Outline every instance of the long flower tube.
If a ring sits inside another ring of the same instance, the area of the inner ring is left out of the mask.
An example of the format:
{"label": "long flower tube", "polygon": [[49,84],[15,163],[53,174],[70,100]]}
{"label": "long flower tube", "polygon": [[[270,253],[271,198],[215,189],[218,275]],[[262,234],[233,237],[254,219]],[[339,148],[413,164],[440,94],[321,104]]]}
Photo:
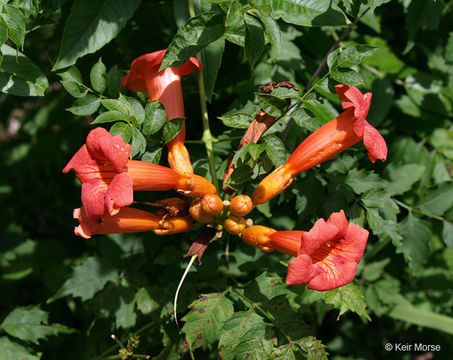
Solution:
{"label": "long flower tube", "polygon": [[128,207],[122,207],[116,215],[106,215],[97,221],[92,221],[88,218],[83,207],[74,210],[73,217],[79,220],[80,224],[74,230],[75,234],[88,239],[93,235],[98,234],[129,233],[151,231],[158,235],[165,235],[189,231],[192,227],[192,221],[187,217],[165,217],[142,210]]}
{"label": "long flower tube", "polygon": [[387,156],[387,147],[385,141],[378,131],[366,121],[372,95],[371,93],[362,94],[356,87],[341,84],[335,87],[343,106],[346,110],[337,117],[318,129],[305,139],[296,149],[285,164],[276,169],[261,181],[252,196],[255,205],[264,203],[278,195],[292,183],[295,175],[322,163],[360,141],[363,140],[370,159],[373,163],[378,159],[385,161]]}
{"label": "long flower tube", "polygon": [[[148,93],[150,101],[157,100],[163,104],[167,112],[166,120],[185,117],[184,106],[181,84],[181,77],[189,74],[197,69],[201,71],[202,65],[196,58],[192,57],[183,65],[178,67],[168,67],[161,71],[159,71],[166,50],[162,50],[143,55],[139,57],[132,62],[130,72],[122,79],[121,86],[126,87],[134,91],[139,91]],[[172,169],[183,174],[189,174],[193,172],[189,154],[184,144],[185,138],[185,123],[177,136],[167,144],[169,150],[168,157],[168,161]]]}
{"label": "long flower tube", "polygon": [[104,128],[95,128],[88,135],[86,144],[81,147],[65,167],[62,172],[66,173],[73,169],[77,177],[82,184],[82,202],[86,215],[90,220],[95,221],[106,214],[115,215],[120,208],[133,203],[133,190],[144,191],[161,191],[174,189],[189,197],[197,197],[207,194],[216,194],[216,189],[209,181],[200,176],[193,174],[184,175],[166,167],[141,161],[129,160],[130,145],[124,143],[120,135],[111,136]]}
{"label": "long flower tube", "polygon": [[287,285],[308,284],[307,288],[322,291],[331,290],[345,285],[353,280],[358,264],[362,258],[369,234],[368,231],[353,223],[349,223],[342,209],[340,212],[332,213],[327,222],[320,218],[309,231],[278,231],[274,229],[262,226],[253,226],[244,230],[241,235],[243,241],[264,251],[268,252],[276,250],[295,257],[289,264],[286,281]]}

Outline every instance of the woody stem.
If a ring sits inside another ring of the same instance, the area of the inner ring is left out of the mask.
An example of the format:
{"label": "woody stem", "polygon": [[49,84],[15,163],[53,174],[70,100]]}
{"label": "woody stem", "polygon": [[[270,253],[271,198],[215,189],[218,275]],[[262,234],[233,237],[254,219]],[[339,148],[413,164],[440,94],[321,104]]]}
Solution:
{"label": "woody stem", "polygon": [[[214,138],[210,130],[209,119],[206,102],[204,79],[203,78],[203,71],[205,70],[200,70],[197,77],[200,99],[201,114],[202,118],[203,128],[203,132],[202,141],[204,142],[207,155],[208,159],[209,170],[212,178],[212,182],[215,186],[218,192],[219,190],[219,185],[216,173],[215,165],[214,161],[213,146]],[[193,0],[188,0],[189,9],[189,13],[191,17],[195,16],[195,12]],[[201,54],[197,52],[196,58],[201,62]]]}

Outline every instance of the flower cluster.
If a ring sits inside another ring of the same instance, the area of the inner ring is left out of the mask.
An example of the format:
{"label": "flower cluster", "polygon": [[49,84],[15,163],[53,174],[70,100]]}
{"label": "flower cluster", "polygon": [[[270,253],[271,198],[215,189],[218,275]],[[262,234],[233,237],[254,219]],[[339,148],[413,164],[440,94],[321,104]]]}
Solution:
{"label": "flower cluster", "polygon": [[[163,235],[189,231],[194,220],[207,225],[206,231],[188,254],[195,252],[202,254],[215,230],[223,229],[233,235],[238,235],[246,243],[268,252],[275,250],[294,257],[289,263],[286,281],[288,285],[308,284],[308,288],[323,291],[333,289],[349,283],[354,278],[357,266],[363,255],[368,237],[368,231],[353,223],[349,223],[343,210],[331,214],[327,221],[319,219],[309,231],[280,231],[260,225],[253,225],[251,219],[245,219],[255,206],[267,202],[290,186],[297,174],[324,162],[362,140],[373,163],[378,159],[385,161],[387,154],[386,144],[379,132],[366,121],[372,93],[363,94],[355,87],[341,84],[335,87],[345,111],[315,131],[300,144],[286,162],[267,176],[259,183],[252,196],[239,195],[223,201],[217,194],[216,187],[203,177],[194,174],[188,151],[184,145],[185,133],[184,126],[176,137],[168,143],[168,167],[130,159],[130,146],[118,135],[112,136],[104,128],[96,128],[89,133],[86,142],[64,168],[63,173],[73,170],[82,184],[82,207],[74,210],[74,216],[81,224],[74,229],[77,235],[88,238],[95,234],[121,233],[152,231],[156,234]],[[196,69],[201,70],[203,65],[193,57],[184,65],[159,71],[165,50],[141,56],[133,61],[130,72],[123,78],[122,85],[132,90],[146,92],[151,100],[159,100],[167,110],[167,120],[184,117],[184,107],[180,78]],[[151,204],[159,209],[154,213],[130,207],[133,203],[134,191],[157,191],[174,190],[185,196],[194,198],[190,204],[179,198],[165,199]],[[227,169],[224,181],[229,175],[232,169]]]}

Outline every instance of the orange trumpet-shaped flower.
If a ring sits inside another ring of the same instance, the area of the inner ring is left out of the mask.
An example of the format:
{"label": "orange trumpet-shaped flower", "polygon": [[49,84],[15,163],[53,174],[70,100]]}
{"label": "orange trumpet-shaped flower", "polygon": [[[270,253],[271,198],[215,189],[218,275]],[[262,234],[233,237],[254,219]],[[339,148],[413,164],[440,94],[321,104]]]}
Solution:
{"label": "orange trumpet-shaped flower", "polygon": [[91,221],[87,216],[84,208],[78,208],[74,210],[73,217],[79,220],[80,224],[76,227],[74,231],[76,235],[86,238],[90,238],[93,234],[127,233],[153,231],[159,235],[163,235],[189,231],[193,225],[189,218],[181,217],[167,217],[164,219],[160,216],[138,209],[127,207],[122,207],[116,215],[107,215],[103,217],[98,221]]}
{"label": "orange trumpet-shaped flower", "polygon": [[318,129],[304,140],[293,153],[285,164],[276,169],[263,180],[253,192],[253,204],[261,204],[278,195],[291,184],[295,175],[313,167],[327,160],[363,139],[370,160],[374,162],[378,159],[385,161],[387,154],[387,147],[385,141],[378,131],[365,120],[370,104],[372,93],[363,94],[355,87],[341,84],[335,87],[340,99],[343,100],[342,106],[347,110]]}
{"label": "orange trumpet-shaped flower", "polygon": [[[131,70],[122,80],[121,85],[135,91],[147,92],[149,96],[150,101],[157,100],[163,104],[167,112],[167,120],[185,117],[183,99],[181,85],[181,77],[189,74],[197,69],[202,70],[202,65],[196,58],[192,57],[183,65],[178,67],[168,67],[161,71],[159,71],[166,50],[161,50],[155,52],[143,55],[134,60],[131,65]],[[168,159],[171,168],[181,173],[186,174],[193,173],[193,170],[188,152],[184,145],[185,135],[185,124],[177,136],[167,144],[169,150]]]}
{"label": "orange trumpet-shaped flower", "polygon": [[321,291],[331,290],[345,285],[353,280],[358,264],[362,258],[369,234],[368,231],[353,223],[348,223],[343,210],[339,212],[331,214],[327,222],[322,219],[318,220],[309,232],[303,232],[301,239],[301,244],[296,257],[289,264],[286,282],[288,285],[303,284],[308,284],[308,288]]}
{"label": "orange trumpet-shaped flower", "polygon": [[347,284],[354,278],[357,266],[363,255],[369,234],[368,231],[353,223],[349,223],[342,209],[339,213],[332,213],[327,222],[322,219],[318,220],[310,231],[279,231],[263,226],[252,226],[242,231],[241,237],[244,242],[268,252],[275,250],[295,257],[289,264],[286,282],[288,285],[303,284],[308,284],[308,288],[321,291],[331,290]]}
{"label": "orange trumpet-shaped flower", "polygon": [[111,136],[104,128],[95,128],[88,135],[86,145],[82,146],[65,167],[62,172],[66,173],[73,169],[82,184],[82,203],[84,207],[86,216],[92,221],[96,221],[105,214],[114,215],[118,212],[120,208],[132,204],[133,198],[133,190],[161,191],[175,189],[190,197],[197,197],[207,194],[215,194],[216,190],[213,184],[204,178],[194,174],[183,175],[169,168],[162,166],[141,161],[129,160],[130,144],[125,144],[120,135]]}

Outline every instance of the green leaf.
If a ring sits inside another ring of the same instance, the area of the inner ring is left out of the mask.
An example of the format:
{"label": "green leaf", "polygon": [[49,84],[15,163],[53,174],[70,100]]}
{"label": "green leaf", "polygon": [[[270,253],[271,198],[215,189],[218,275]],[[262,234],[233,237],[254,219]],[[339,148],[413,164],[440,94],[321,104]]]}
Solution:
{"label": "green leaf", "polygon": [[403,236],[402,242],[405,250],[412,260],[408,265],[412,268],[419,268],[426,262],[430,252],[429,244],[432,236],[429,226],[423,221],[409,213],[407,217],[399,225],[400,232]]}
{"label": "green leaf", "polygon": [[453,182],[447,182],[440,185],[434,190],[429,191],[425,198],[422,202],[417,205],[417,208],[421,210],[425,214],[429,216],[433,215],[436,216],[442,216],[446,211],[452,207],[453,191]]}
{"label": "green leaf", "polygon": [[128,124],[121,121],[119,121],[114,124],[109,131],[111,135],[117,135],[117,134],[121,135],[125,143],[129,143],[133,135],[134,131],[134,127]]}
{"label": "green leaf", "polygon": [[[153,293],[158,298],[160,291],[157,287],[152,288],[150,287],[143,287],[136,293],[135,298],[138,310],[139,310],[146,315],[160,308],[160,304],[153,299]],[[143,161],[143,156],[142,159]]]}
{"label": "green leaf", "polygon": [[280,117],[287,107],[286,101],[270,94],[256,94],[259,104],[263,111],[271,116],[276,117]]}
{"label": "green leaf", "polygon": [[378,7],[386,3],[388,3],[392,0],[367,0],[367,4],[371,9],[371,11],[373,11]]}
{"label": "green leaf", "polygon": [[320,298],[327,304],[329,304],[340,310],[338,318],[347,311],[351,311],[356,313],[360,316],[370,321],[371,320],[366,309],[367,305],[361,288],[356,280],[353,281],[342,287],[324,292],[318,292],[314,290],[306,290],[303,295],[303,303],[310,303]]}
{"label": "green leaf", "polygon": [[415,183],[420,180],[425,170],[424,166],[415,164],[411,164],[399,165],[390,164],[386,168],[386,175],[385,177],[389,180],[389,184],[386,188],[386,192],[391,195],[399,195],[404,193],[410,190]]}
{"label": "green leaf", "polygon": [[365,58],[372,55],[378,48],[367,45],[361,45],[359,46],[351,46],[346,48],[339,52],[337,60],[337,65],[342,68],[346,68],[360,64]]}
{"label": "green leaf", "polygon": [[117,278],[118,272],[112,265],[102,258],[94,257],[87,257],[85,261],[75,267],[71,276],[62,286],[55,295],[48,299],[48,303],[65,296],[70,295],[74,297],[80,297],[82,301],[85,301],[92,298],[94,294],[102,290],[107,283]]}
{"label": "green leaf", "polygon": [[195,55],[202,50],[209,44],[221,37],[225,31],[223,15],[220,12],[211,11],[201,13],[189,19],[183,27],[179,28],[168,48],[162,61],[160,70],[170,67],[177,67],[186,63],[190,57]]}
{"label": "green leaf", "polygon": [[421,0],[412,0],[408,9],[407,17],[405,15],[406,26],[408,33],[408,41],[403,53],[406,54],[414,47],[416,34],[420,28],[425,27],[431,30],[437,29],[442,15],[443,7],[442,2]]}
{"label": "green leaf", "polygon": [[94,53],[117,36],[120,31],[132,16],[140,4],[142,0],[100,0],[96,1],[86,0],[76,0],[71,8],[71,12],[65,25],[59,53],[58,57],[53,69],[55,71],[75,64],[78,58],[82,57],[87,54]]}
{"label": "green leaf", "polygon": [[295,122],[298,126],[306,129],[312,132],[316,131],[320,126],[320,125],[317,119],[306,111],[305,109],[301,108],[296,108],[295,110],[291,112],[290,116]]}
{"label": "green leaf", "polygon": [[0,10],[0,24],[4,29],[6,34],[1,37],[5,38],[5,36],[10,39],[15,43],[17,47],[23,47],[26,30],[25,17],[23,13],[13,5],[6,4],[2,4]]}
{"label": "green leaf", "polygon": [[340,83],[356,86],[364,83],[364,81],[360,74],[356,71],[352,69],[342,68],[337,68],[331,72],[330,76],[335,80]]}
{"label": "green leaf", "polygon": [[162,147],[157,147],[156,145],[156,148],[152,151],[149,149],[142,155],[141,160],[144,161],[156,164],[159,164],[161,157],[162,151]]}
{"label": "green leaf", "polygon": [[443,224],[443,239],[446,245],[449,249],[453,250],[453,225],[452,223],[448,221],[444,221]]}
{"label": "green leaf", "polygon": [[377,209],[368,208],[366,215],[368,223],[372,230],[374,234],[378,235],[381,239],[383,241],[388,238],[390,238],[395,247],[401,251],[409,261],[410,259],[402,243],[402,237],[398,232],[396,223],[391,220],[387,220],[381,217]]}
{"label": "green leaf", "polygon": [[247,129],[250,125],[250,124],[253,120],[253,116],[250,115],[246,113],[233,113],[235,114],[226,115],[218,117],[224,124],[225,126],[233,128],[238,128]]}
{"label": "green leaf", "polygon": [[68,334],[76,331],[60,324],[47,325],[47,322],[49,313],[35,307],[17,307],[7,315],[2,324],[0,325],[2,329],[10,335],[24,341],[29,341],[38,344],[40,340],[45,339],[49,336],[56,335],[60,333],[64,333]]}
{"label": "green leaf", "polygon": [[444,332],[453,335],[453,318],[451,317],[435,313],[425,309],[415,307],[408,304],[402,304],[398,305],[390,311],[389,316],[406,322],[412,324],[430,328]]}
{"label": "green leaf", "polygon": [[170,120],[166,122],[162,128],[162,142],[167,143],[176,137],[182,128],[184,124],[185,119],[181,118],[176,118]]}
{"label": "green leaf", "polygon": [[302,350],[306,352],[307,356],[307,360],[328,360],[328,354],[326,350],[326,346],[319,340],[312,336],[308,336],[294,342],[295,345],[299,346]]}
{"label": "green leaf", "polygon": [[102,123],[115,122],[121,120],[129,121],[129,117],[123,113],[118,111],[109,111],[102,113],[96,117],[96,119],[91,123],[94,124],[98,124]]}
{"label": "green leaf", "polygon": [[385,266],[387,266],[390,262],[390,260],[391,259],[387,258],[380,261],[373,262],[365,265],[362,275],[363,280],[365,280],[371,282],[375,281],[382,277],[384,270]]}
{"label": "green leaf", "polygon": [[238,1],[233,1],[228,9],[226,18],[225,23],[225,39],[239,46],[244,47],[245,39],[245,29],[244,20],[245,12],[248,6],[242,4]]}
{"label": "green leaf", "polygon": [[256,9],[251,9],[247,12],[254,16],[258,19],[262,26],[270,42],[277,52],[281,52],[281,34],[280,29],[276,21],[272,17],[264,15],[262,12]]}
{"label": "green leaf", "polygon": [[111,97],[116,98],[119,96],[121,88],[121,81],[124,76],[124,74],[119,70],[117,64],[110,69],[110,70],[107,75],[107,92]]}
{"label": "green leaf", "polygon": [[219,353],[223,360],[234,360],[247,359],[254,360],[265,359],[269,354],[271,350],[264,337],[265,331],[265,324],[262,318],[253,312],[247,311],[242,311],[236,313],[224,322],[223,328],[218,347]]}
{"label": "green leaf", "polygon": [[227,184],[232,186],[230,187],[234,187],[235,184],[242,184],[248,181],[252,178],[253,174],[253,170],[248,166],[247,165],[243,165],[235,168]]}
{"label": "green leaf", "polygon": [[453,63],[453,31],[449,33],[448,41],[445,47],[445,60],[449,63]]}
{"label": "green leaf", "polygon": [[356,169],[352,169],[348,174],[346,178],[346,184],[350,186],[356,194],[362,194],[374,189],[375,190],[383,188],[387,186],[387,182],[376,174],[372,172],[363,171],[359,171]]}
{"label": "green leaf", "polygon": [[191,348],[196,349],[200,347],[204,348],[208,347],[210,350],[213,343],[220,339],[222,327],[225,320],[230,318],[234,314],[233,303],[221,293],[212,293],[203,295],[188,307],[192,310],[182,319],[185,323],[182,332],[186,333],[186,338]]}
{"label": "green leaf", "polygon": [[103,94],[107,86],[107,81],[106,68],[102,61],[102,58],[99,58],[98,62],[92,66],[90,73],[90,79],[93,89],[101,94]]}
{"label": "green leaf", "polygon": [[266,146],[266,152],[273,164],[277,167],[284,164],[286,162],[287,158],[285,145],[281,139],[273,135],[268,135],[263,138],[264,142]]}
{"label": "green leaf", "polygon": [[5,337],[0,337],[0,349],[2,350],[0,353],[0,360],[38,360],[41,358],[41,354],[35,355],[32,354],[31,350],[30,350],[24,346],[10,340],[8,337],[4,336]]}
{"label": "green leaf", "polygon": [[252,68],[253,68],[256,62],[260,57],[264,49],[265,42],[263,29],[261,24],[255,17],[251,16],[246,13],[244,17],[245,29],[245,53],[249,63]]}
{"label": "green leaf", "polygon": [[209,44],[206,48],[202,50],[201,55],[201,59],[203,64],[209,64],[209,66],[205,67],[203,71],[203,76],[205,87],[205,96],[207,101],[211,102],[215,84],[218,74],[219,69],[221,65],[225,44],[225,39],[223,36]]}
{"label": "green leaf", "polygon": [[326,99],[322,102],[313,99],[310,99],[303,101],[302,106],[309,111],[314,114],[319,123],[325,124],[329,121],[338,116],[338,112]]}
{"label": "green leaf", "polygon": [[8,94],[20,96],[43,96],[48,86],[48,81],[46,77],[38,67],[27,57],[19,51],[14,49],[6,44],[2,44],[0,51],[3,55],[3,61],[0,67],[0,91]]}
{"label": "green leaf", "polygon": [[269,7],[273,18],[276,19],[282,18],[285,22],[297,25],[308,26],[338,26],[345,25],[349,23],[345,14],[341,11],[337,5],[330,0],[300,0],[296,1],[292,0],[255,0],[252,2],[260,8],[264,8]]}
{"label": "green leaf", "polygon": [[244,146],[238,151],[237,151],[233,158],[235,166],[245,163],[249,163],[249,165],[253,165],[253,164],[259,157],[261,153],[265,151],[267,145],[263,144],[249,143]]}
{"label": "green leaf", "polygon": [[57,73],[61,78],[61,82],[64,87],[68,93],[74,97],[79,98],[83,97],[87,94],[87,90],[83,83],[82,77],[80,72],[75,66],[71,66],[70,68],[63,71]]}
{"label": "green leaf", "polygon": [[98,97],[94,95],[88,94],[83,97],[76,100],[71,107],[67,109],[69,111],[75,115],[82,116],[90,115],[94,113],[99,108],[100,102]]}
{"label": "green leaf", "polygon": [[148,136],[157,133],[161,129],[165,122],[166,116],[166,110],[163,104],[156,100],[148,103],[145,108],[145,119],[142,127],[143,135]]}
{"label": "green leaf", "polygon": [[142,134],[138,129],[134,127],[133,129],[133,133],[131,143],[131,152],[130,156],[132,159],[135,155],[139,155],[143,154],[146,150],[146,144],[147,146],[146,140]]}

